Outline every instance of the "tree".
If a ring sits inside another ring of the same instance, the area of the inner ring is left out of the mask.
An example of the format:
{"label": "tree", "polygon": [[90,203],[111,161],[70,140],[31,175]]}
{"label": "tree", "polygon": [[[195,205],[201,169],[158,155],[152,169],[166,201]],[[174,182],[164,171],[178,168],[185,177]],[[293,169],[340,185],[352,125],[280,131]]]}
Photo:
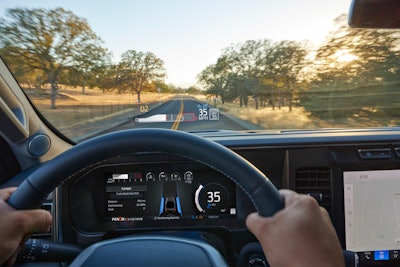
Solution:
{"label": "tree", "polygon": [[155,82],[163,81],[166,75],[166,70],[165,70],[163,61],[152,53],[148,52],[138,52],[134,50],[128,50],[122,54],[120,62],[118,66],[119,67],[118,80],[117,85],[124,91],[129,90],[133,93],[136,92],[138,102],[140,102],[140,94],[145,85],[150,83]]}
{"label": "tree", "polygon": [[257,109],[259,105],[259,94],[261,89],[260,82],[260,78],[262,66],[261,63],[265,46],[269,45],[269,40],[259,41],[249,40],[245,42],[233,45],[224,50],[223,55],[228,59],[231,76],[229,75],[231,87],[231,90],[235,91],[239,98],[241,107],[243,105],[247,106],[249,96],[253,96],[255,103],[255,108]]}
{"label": "tree", "polygon": [[218,58],[217,63],[211,65],[206,68],[199,74],[198,79],[210,93],[221,96],[223,100],[232,100],[239,97],[240,107],[248,105],[248,100],[251,95],[254,100],[256,110],[260,104],[264,107],[268,97],[274,109],[275,103],[275,90],[280,87],[285,89],[284,94],[288,97],[290,111],[292,108],[292,98],[296,91],[304,66],[305,58],[308,52],[304,44],[292,41],[284,41],[274,44],[269,39],[257,41],[252,40],[232,45],[224,50],[222,55]]}
{"label": "tree", "polygon": [[111,65],[110,53],[108,53],[106,49],[98,45],[94,44],[88,44],[85,48],[84,46],[82,53],[78,55],[75,60],[77,63],[73,69],[79,78],[78,81],[82,87],[82,94],[85,94],[85,88],[88,83],[92,85],[92,86],[96,84],[96,78],[101,74],[105,67]]}
{"label": "tree", "polygon": [[223,104],[227,96],[226,92],[227,86],[226,68],[225,61],[223,57],[218,59],[217,64],[213,64],[206,67],[197,77],[199,83],[203,85],[207,92],[205,93],[214,95],[217,97],[221,96]]}
{"label": "tree", "polygon": [[[0,42],[6,51],[8,56],[7,61],[11,61],[18,65],[25,65],[30,69],[36,69],[44,73],[52,91],[51,106],[55,108],[56,97],[58,88],[58,81],[61,73],[67,69],[73,69],[81,73],[89,69],[85,66],[95,63],[105,50],[101,46],[101,39],[94,33],[85,19],[79,17],[73,13],[62,8],[57,8],[52,10],[40,9],[15,8],[7,10],[6,18],[0,18]],[[100,51],[100,53],[90,53],[87,51]],[[86,65],[81,67],[82,61]]]}
{"label": "tree", "polygon": [[[334,19],[335,29],[328,34],[325,42],[317,49],[314,61],[314,66],[310,69],[314,74],[309,93],[304,95],[302,103],[313,115],[320,118],[329,119],[364,117],[366,118],[394,110],[399,111],[394,107],[390,107],[391,101],[396,101],[394,98],[390,99],[391,94],[384,95],[392,90],[390,84],[394,84],[399,81],[399,34],[394,31],[386,30],[350,28],[347,24],[347,16],[343,14]],[[368,97],[369,93],[375,97]],[[379,105],[384,102],[384,107]]]}
{"label": "tree", "polygon": [[285,91],[284,94],[288,99],[289,106],[289,110],[292,111],[292,107],[293,97],[296,92],[296,85],[300,80],[300,75],[304,67],[305,58],[308,52],[304,45],[298,42],[292,41],[281,41],[275,45],[272,49],[271,60],[267,61],[269,65],[276,83],[282,82]]}

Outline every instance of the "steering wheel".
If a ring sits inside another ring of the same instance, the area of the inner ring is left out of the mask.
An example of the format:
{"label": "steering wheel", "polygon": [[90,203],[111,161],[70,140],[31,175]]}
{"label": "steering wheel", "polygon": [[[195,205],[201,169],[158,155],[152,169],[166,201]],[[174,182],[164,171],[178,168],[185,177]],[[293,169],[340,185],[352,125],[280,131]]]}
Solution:
{"label": "steering wheel", "polygon": [[[113,157],[133,153],[164,153],[179,156],[199,162],[220,172],[237,184],[250,198],[261,216],[271,216],[284,207],[282,198],[277,190],[267,177],[249,162],[226,147],[201,137],[192,134],[176,131],[161,129],[135,129],[111,133],[91,139],[77,145],[42,165],[27,177],[10,197],[8,203],[16,209],[30,209],[40,204],[49,193],[59,184],[75,173],[89,168],[94,164]],[[213,247],[207,243],[181,237],[155,236],[144,236],[134,237],[124,237],[99,242],[85,249],[74,261],[70,266],[89,266],[104,265],[107,261],[115,265],[131,265],[135,263],[139,266],[145,265],[180,266],[227,266],[221,254]]]}

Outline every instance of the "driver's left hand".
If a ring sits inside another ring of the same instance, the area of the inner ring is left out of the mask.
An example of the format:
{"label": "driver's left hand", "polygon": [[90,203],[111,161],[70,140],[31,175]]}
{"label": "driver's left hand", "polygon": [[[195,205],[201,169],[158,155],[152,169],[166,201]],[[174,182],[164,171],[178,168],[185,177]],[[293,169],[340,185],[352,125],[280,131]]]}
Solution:
{"label": "driver's left hand", "polygon": [[7,204],[6,201],[16,188],[0,189],[0,265],[5,263],[5,266],[9,266],[14,263],[18,252],[32,233],[37,232],[48,232],[51,226],[52,218],[50,213],[44,210],[37,209],[35,210],[21,210],[17,211]]}

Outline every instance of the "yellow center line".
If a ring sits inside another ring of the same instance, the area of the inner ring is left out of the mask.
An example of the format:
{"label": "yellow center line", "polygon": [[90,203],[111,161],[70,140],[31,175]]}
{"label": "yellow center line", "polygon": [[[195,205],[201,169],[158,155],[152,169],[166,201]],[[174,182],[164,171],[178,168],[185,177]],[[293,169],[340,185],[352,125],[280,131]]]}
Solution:
{"label": "yellow center line", "polygon": [[177,130],[181,121],[182,115],[183,115],[184,105],[183,99],[181,99],[181,104],[180,109],[175,121],[172,126],[171,129],[173,130]]}

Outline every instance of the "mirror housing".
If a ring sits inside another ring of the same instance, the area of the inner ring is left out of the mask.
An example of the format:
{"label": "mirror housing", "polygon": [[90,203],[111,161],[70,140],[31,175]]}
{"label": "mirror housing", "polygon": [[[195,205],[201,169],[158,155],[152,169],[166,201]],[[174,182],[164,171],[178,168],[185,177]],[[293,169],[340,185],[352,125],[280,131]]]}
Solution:
{"label": "mirror housing", "polygon": [[349,15],[349,20],[348,22],[351,27],[360,28],[372,28],[393,29],[400,28],[400,0],[352,0]]}

